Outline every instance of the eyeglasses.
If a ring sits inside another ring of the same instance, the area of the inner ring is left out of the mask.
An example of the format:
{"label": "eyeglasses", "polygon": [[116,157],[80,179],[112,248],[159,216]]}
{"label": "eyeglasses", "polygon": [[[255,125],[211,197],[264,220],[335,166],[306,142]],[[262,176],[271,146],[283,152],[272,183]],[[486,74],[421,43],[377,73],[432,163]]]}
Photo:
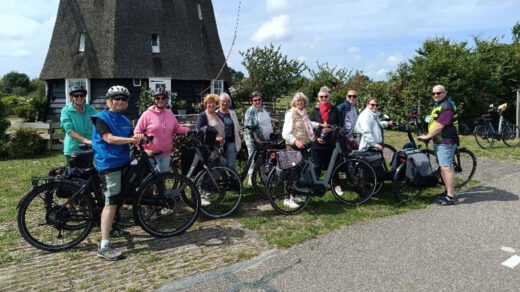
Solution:
{"label": "eyeglasses", "polygon": [[375,107],[379,107],[379,104],[371,103],[369,103],[370,106]]}
{"label": "eyeglasses", "polygon": [[328,98],[328,95],[322,95],[324,96],[319,96],[319,98]]}
{"label": "eyeglasses", "polygon": [[357,98],[357,95],[347,95],[348,98]]}
{"label": "eyeglasses", "polygon": [[73,97],[76,98],[83,98],[86,96],[83,94],[74,94]]}
{"label": "eyeglasses", "polygon": [[263,100],[260,98],[256,99],[252,99],[252,102],[259,102]]}
{"label": "eyeglasses", "polygon": [[432,96],[439,95],[439,96],[443,93],[445,92],[432,92]]}
{"label": "eyeglasses", "polygon": [[126,101],[124,102],[128,101],[128,97],[126,96],[115,96],[111,98],[113,99],[111,100],[120,101]]}
{"label": "eyeglasses", "polygon": [[161,96],[157,96],[153,98],[156,100],[167,100],[168,98],[169,97]]}

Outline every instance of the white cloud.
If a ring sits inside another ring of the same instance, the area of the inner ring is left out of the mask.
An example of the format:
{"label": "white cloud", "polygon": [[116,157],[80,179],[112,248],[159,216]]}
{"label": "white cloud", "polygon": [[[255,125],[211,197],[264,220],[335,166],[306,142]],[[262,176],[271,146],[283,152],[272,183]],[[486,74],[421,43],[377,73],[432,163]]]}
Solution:
{"label": "white cloud", "polygon": [[276,41],[281,41],[287,39],[289,35],[289,16],[285,14],[281,14],[272,18],[268,21],[262,24],[254,34],[251,39],[254,42],[258,43]]}
{"label": "white cloud", "polygon": [[22,41],[16,41],[12,40],[8,41],[3,41],[3,39],[0,43],[0,57],[15,58],[24,57],[30,55],[30,53],[26,48],[25,50],[26,43]]}
{"label": "white cloud", "polygon": [[361,49],[359,47],[355,46],[352,46],[347,49],[347,53],[350,55],[359,55],[361,53]]}
{"label": "white cloud", "polygon": [[386,59],[387,63],[391,65],[395,65],[399,64],[402,60],[400,57],[396,56],[392,56],[394,55],[390,56]]}
{"label": "white cloud", "polygon": [[375,77],[382,78],[386,77],[386,74],[390,71],[386,69],[382,69],[378,70],[375,74]]}
{"label": "white cloud", "polygon": [[19,36],[22,37],[34,34],[38,28],[41,24],[35,20],[12,14],[0,14],[0,37],[15,37]]}
{"label": "white cloud", "polygon": [[289,6],[287,1],[285,0],[267,0],[266,3],[267,10],[271,12],[276,11],[282,11],[288,8]]}

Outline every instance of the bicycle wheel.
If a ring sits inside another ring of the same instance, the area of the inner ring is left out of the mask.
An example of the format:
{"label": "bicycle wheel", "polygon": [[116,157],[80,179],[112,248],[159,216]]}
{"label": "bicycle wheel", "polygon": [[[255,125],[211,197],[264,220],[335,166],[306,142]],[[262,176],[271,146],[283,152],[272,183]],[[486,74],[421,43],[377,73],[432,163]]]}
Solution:
{"label": "bicycle wheel", "polygon": [[264,199],[268,200],[267,191],[267,182],[269,173],[267,169],[266,168],[266,162],[264,161],[260,161],[256,164],[255,164],[253,169],[252,176],[252,185],[255,191],[258,195]]}
{"label": "bicycle wheel", "polygon": [[170,173],[162,173],[156,177],[145,181],[139,190],[137,199],[134,205],[135,216],[142,229],[149,234],[156,237],[171,237],[181,234],[193,225],[198,216],[200,208],[200,196],[194,184],[186,177]]}
{"label": "bicycle wheel", "polygon": [[205,215],[211,218],[220,218],[228,216],[238,208],[242,197],[242,185],[241,180],[237,173],[228,167],[222,166],[217,166],[207,170],[205,169],[198,174],[195,180],[195,185],[201,195],[201,212]]}
{"label": "bicycle wheel", "polygon": [[520,137],[518,134],[517,136],[518,126],[515,125],[505,124],[504,125],[504,126],[502,134],[502,140],[507,146],[512,147],[520,146]]}
{"label": "bicycle wheel", "polygon": [[455,174],[455,188],[460,188],[467,184],[472,178],[475,173],[477,166],[477,162],[475,154],[469,150],[464,148],[459,148],[456,152],[454,157],[453,166]]}
{"label": "bicycle wheel", "polygon": [[379,186],[374,169],[365,161],[356,159],[350,159],[340,163],[333,171],[331,183],[331,190],[336,199],[345,204],[352,205],[359,205],[369,200],[376,191]]}
{"label": "bicycle wheel", "polygon": [[279,177],[274,167],[270,172],[267,183],[267,194],[269,201],[273,208],[273,209],[282,214],[287,215],[291,215],[296,214],[303,210],[307,205],[310,199],[310,196],[297,194],[293,192],[292,195],[289,191],[289,189],[293,183]]}
{"label": "bicycle wheel", "polygon": [[482,149],[487,149],[493,145],[495,139],[494,138],[493,132],[491,131],[487,125],[477,125],[474,131],[474,136],[477,143]]}
{"label": "bicycle wheel", "polygon": [[70,249],[78,244],[88,236],[94,224],[93,216],[94,212],[94,203],[91,197],[77,191],[81,189],[80,185],[67,181],[51,181],[33,189],[24,196],[20,202],[18,208],[17,220],[18,228],[23,238],[30,244],[39,249],[52,252],[56,252]]}
{"label": "bicycle wheel", "polygon": [[413,183],[408,179],[406,177],[406,162],[400,165],[396,170],[394,174],[393,181],[392,189],[394,194],[394,196],[398,203],[404,203],[412,201],[416,199],[421,193],[423,188]]}

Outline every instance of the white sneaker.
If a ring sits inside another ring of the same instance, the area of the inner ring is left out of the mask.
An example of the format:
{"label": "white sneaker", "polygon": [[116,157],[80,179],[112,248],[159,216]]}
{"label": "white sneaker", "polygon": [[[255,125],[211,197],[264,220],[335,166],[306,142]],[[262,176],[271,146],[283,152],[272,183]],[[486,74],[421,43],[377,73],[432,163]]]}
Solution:
{"label": "white sneaker", "polygon": [[299,205],[292,199],[285,199],[283,203],[285,206],[290,208],[295,209],[299,207]]}
{"label": "white sneaker", "polygon": [[343,192],[341,186],[336,186],[334,189],[337,195],[342,196],[343,194]]}
{"label": "white sneaker", "polygon": [[209,201],[208,200],[209,193],[208,192],[203,190],[201,193],[201,206],[204,207],[211,205],[211,202]]}

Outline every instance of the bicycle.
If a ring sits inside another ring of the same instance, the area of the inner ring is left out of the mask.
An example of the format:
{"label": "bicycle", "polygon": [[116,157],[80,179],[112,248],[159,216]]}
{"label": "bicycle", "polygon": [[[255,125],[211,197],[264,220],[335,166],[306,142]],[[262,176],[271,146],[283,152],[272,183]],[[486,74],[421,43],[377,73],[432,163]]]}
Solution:
{"label": "bicycle", "polygon": [[[264,199],[268,200],[267,193],[267,179],[272,165],[269,164],[269,158],[271,153],[284,148],[284,140],[279,140],[280,134],[272,133],[267,141],[261,141],[252,137],[255,144],[255,148],[252,155],[248,159],[239,175],[242,183],[248,176],[249,168],[253,168],[251,176],[251,184],[258,195]],[[245,127],[252,132],[253,128],[249,127]]]}
{"label": "bicycle", "polygon": [[[192,150],[192,158],[189,168],[182,170],[183,175],[188,178],[192,178],[195,186],[201,195],[202,202],[201,207],[201,212],[206,216],[212,218],[220,218],[225,217],[233,213],[238,207],[241,201],[243,193],[242,181],[239,175],[233,170],[226,166],[220,154],[221,149],[216,147],[214,137],[206,137],[207,128],[206,131],[200,131],[196,140],[196,146]],[[189,158],[185,157],[186,161]]]}
{"label": "bicycle", "polygon": [[518,133],[519,126],[512,124],[502,115],[507,108],[507,102],[496,107],[491,103],[488,113],[497,112],[499,115],[498,129],[496,131],[491,122],[491,114],[485,114],[475,120],[475,128],[473,134],[478,145],[483,149],[488,149],[494,144],[495,140],[502,140],[504,144],[509,147],[518,146],[520,145],[520,137]]}
{"label": "bicycle", "polygon": [[[30,244],[35,247],[46,251],[55,252],[71,249],[85,239],[89,234],[94,226],[99,224],[101,214],[104,204],[104,199],[99,188],[99,178],[95,169],[92,164],[92,150],[81,153],[76,157],[90,163],[76,167],[70,167],[65,173],[55,172],[48,176],[42,177],[36,177],[32,179],[32,188],[18,203],[17,225],[22,237]],[[187,178],[169,173],[156,173],[142,145],[133,148],[133,159],[124,177],[122,193],[128,194],[124,204],[131,205],[133,217],[140,227],[149,234],[156,237],[169,237],[181,234],[191,227],[198,216],[200,207],[200,197],[195,186]],[[72,154],[70,165],[74,165]]]}
{"label": "bicycle", "polygon": [[[345,130],[340,127],[331,127],[331,134],[336,133],[335,147],[332,153],[324,179],[320,180],[314,172],[314,164],[310,158],[304,158],[301,166],[292,169],[292,174],[286,175],[279,169],[279,165],[271,170],[267,182],[268,196],[271,206],[278,212],[285,215],[290,215],[295,214],[301,211],[307,206],[311,196],[323,196],[329,187],[336,199],[345,204],[354,205],[359,205],[369,200],[374,193],[377,184],[376,175],[371,166],[365,161],[349,157],[348,153],[347,144],[345,140]],[[279,152],[271,154],[270,160],[279,160],[283,152]],[[296,205],[285,204],[288,199],[293,199]],[[297,151],[291,151],[294,153],[301,153]],[[304,151],[308,152],[308,147]]]}

